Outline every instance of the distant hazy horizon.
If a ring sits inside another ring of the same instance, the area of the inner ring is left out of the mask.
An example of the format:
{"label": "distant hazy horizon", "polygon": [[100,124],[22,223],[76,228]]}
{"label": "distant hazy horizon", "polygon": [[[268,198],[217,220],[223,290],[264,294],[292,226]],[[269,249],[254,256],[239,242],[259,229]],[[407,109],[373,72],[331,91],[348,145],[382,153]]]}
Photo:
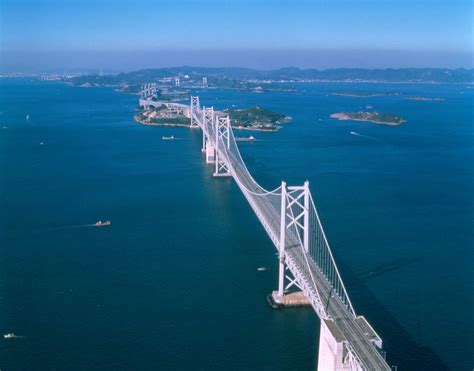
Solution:
{"label": "distant hazy horizon", "polygon": [[398,68],[447,68],[451,69],[462,68],[473,69],[472,57],[470,53],[458,53],[399,51],[344,51],[304,50],[217,50],[201,51],[179,50],[158,50],[156,51],[135,51],[131,52],[107,51],[100,52],[86,51],[1,51],[0,56],[0,73],[33,73],[92,72],[117,73],[149,68],[178,67],[182,66],[205,67],[241,67],[259,70],[270,70],[288,67],[296,67],[304,69],[312,68],[321,70],[337,68],[356,68],[375,69]]}
{"label": "distant hazy horizon", "polygon": [[323,69],[343,67],[374,68],[440,67],[452,68],[473,68],[472,5],[471,0],[420,0],[416,1],[360,0],[356,2],[347,0],[301,0],[296,4],[288,0],[154,0],[82,0],[68,1],[46,0],[2,0],[0,4],[0,68],[2,72],[30,72],[89,71],[119,72],[154,67],[192,66],[247,67],[258,69],[273,69],[290,66]]}

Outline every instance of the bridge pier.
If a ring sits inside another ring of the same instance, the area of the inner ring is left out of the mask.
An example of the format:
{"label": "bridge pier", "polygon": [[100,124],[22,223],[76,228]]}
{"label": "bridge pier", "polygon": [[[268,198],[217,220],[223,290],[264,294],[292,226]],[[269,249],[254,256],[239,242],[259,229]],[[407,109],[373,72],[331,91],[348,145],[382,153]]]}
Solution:
{"label": "bridge pier", "polygon": [[[350,351],[348,341],[342,333],[334,320],[328,319],[321,319],[320,334],[318,362],[318,371],[334,371],[361,370],[359,361],[354,353]],[[355,318],[357,323],[363,331],[365,335],[373,345],[381,352],[382,346],[382,340],[372,327],[363,316],[359,316]]]}
{"label": "bridge pier", "polygon": [[205,143],[206,165],[207,164],[213,164],[215,163],[216,153],[214,146],[212,144],[209,139],[206,138]]}
{"label": "bridge pier", "polygon": [[322,319],[320,327],[319,352],[318,357],[318,364],[317,371],[350,371],[350,366],[348,362],[344,362],[348,352],[345,348],[346,339],[332,320],[326,320]]}
{"label": "bridge pier", "polygon": [[201,151],[204,152],[205,152],[206,148],[206,141],[207,139],[205,134],[203,130],[202,132],[202,146]]}

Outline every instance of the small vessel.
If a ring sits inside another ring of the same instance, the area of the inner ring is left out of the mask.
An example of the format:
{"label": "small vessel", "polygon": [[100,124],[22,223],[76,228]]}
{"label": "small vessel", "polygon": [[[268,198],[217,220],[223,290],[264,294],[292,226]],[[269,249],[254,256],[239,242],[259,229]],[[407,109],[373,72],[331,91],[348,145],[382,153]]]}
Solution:
{"label": "small vessel", "polygon": [[28,113],[26,116],[26,120],[29,120],[30,117]]}
{"label": "small vessel", "polygon": [[7,339],[19,337],[17,336],[13,333],[6,333],[8,334],[4,334],[4,338]]}
{"label": "small vessel", "polygon": [[266,271],[266,267],[262,266],[263,267],[259,267],[258,266],[257,271]]}
{"label": "small vessel", "polygon": [[253,136],[248,136],[250,137],[235,137],[236,141],[254,141],[257,139]]}
{"label": "small vessel", "polygon": [[175,139],[173,135],[169,136],[162,136],[162,140],[171,140]]}
{"label": "small vessel", "polygon": [[108,226],[112,223],[109,221],[105,221],[103,222],[99,220],[100,221],[97,221],[94,225],[97,227],[101,227]]}

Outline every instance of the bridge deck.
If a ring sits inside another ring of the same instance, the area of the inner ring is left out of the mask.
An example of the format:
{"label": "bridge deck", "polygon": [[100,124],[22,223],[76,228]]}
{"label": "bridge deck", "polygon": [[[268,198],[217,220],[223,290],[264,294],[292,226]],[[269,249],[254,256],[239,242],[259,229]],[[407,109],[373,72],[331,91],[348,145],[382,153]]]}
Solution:
{"label": "bridge deck", "polygon": [[[297,280],[303,291],[310,301],[316,312],[323,319],[321,312],[321,302],[324,306],[324,315],[331,319],[347,340],[349,349],[356,357],[361,367],[366,370],[392,370],[365,334],[356,317],[338,295],[334,295],[333,288],[330,283],[308,253],[304,249],[294,233],[288,232],[285,242],[285,262]],[[252,178],[241,157],[231,129],[230,131],[231,141],[231,146],[228,150],[224,142],[216,143],[213,126],[209,123],[203,121],[201,116],[196,113],[194,117],[203,131],[217,149],[218,155],[226,164],[231,174],[273,242],[278,251],[279,248],[280,224],[280,207],[271,196],[271,192],[266,191]]]}

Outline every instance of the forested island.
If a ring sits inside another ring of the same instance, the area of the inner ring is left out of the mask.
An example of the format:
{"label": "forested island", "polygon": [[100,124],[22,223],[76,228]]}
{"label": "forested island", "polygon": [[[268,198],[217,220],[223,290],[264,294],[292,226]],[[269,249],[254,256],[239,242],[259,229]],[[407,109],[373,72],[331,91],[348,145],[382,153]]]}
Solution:
{"label": "forested island", "polygon": [[[226,110],[222,112],[216,112],[219,116],[229,115],[232,128],[239,129],[262,131],[275,131],[279,129],[282,123],[290,121],[291,117],[262,108],[258,106],[248,108],[232,110]],[[145,125],[158,126],[179,126],[190,127],[190,118],[181,113],[168,109],[164,104],[160,106],[140,111],[134,117],[135,121]]]}
{"label": "forested island", "polygon": [[342,112],[331,114],[330,117],[339,120],[345,121],[347,120],[368,122],[376,124],[382,124],[392,126],[397,126],[407,121],[403,117],[396,115],[384,113],[374,112],[360,112]]}
{"label": "forested island", "polygon": [[225,113],[229,114],[232,126],[236,128],[269,131],[277,131],[281,124],[289,121],[293,118],[286,116],[280,113],[265,109],[259,106],[254,106],[249,108],[224,111]]}

